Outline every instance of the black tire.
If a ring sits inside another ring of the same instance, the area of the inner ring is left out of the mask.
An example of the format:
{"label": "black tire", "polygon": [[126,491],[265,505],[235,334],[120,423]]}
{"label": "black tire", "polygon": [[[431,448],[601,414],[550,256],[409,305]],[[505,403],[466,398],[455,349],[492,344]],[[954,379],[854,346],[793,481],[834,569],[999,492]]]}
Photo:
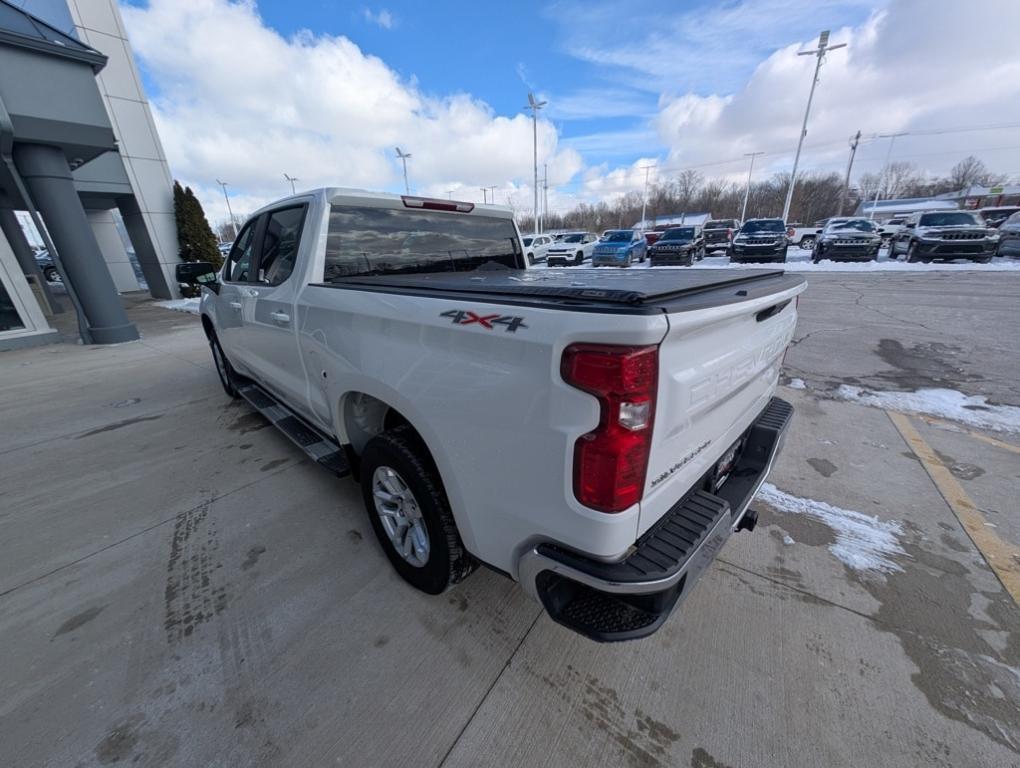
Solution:
{"label": "black tire", "polygon": [[[438,594],[467,577],[478,565],[465,550],[438,472],[432,459],[417,433],[407,424],[377,435],[368,442],[361,456],[360,478],[364,504],[372,526],[385,555],[399,575],[412,586],[428,594]],[[427,561],[420,567],[407,562],[398,552],[388,536],[376,511],[373,483],[374,472],[381,467],[389,467],[397,473],[413,495],[428,535],[429,549]]]}
{"label": "black tire", "polygon": [[222,386],[227,395],[234,399],[241,397],[237,388],[238,376],[222,349],[215,334],[211,334],[209,338],[210,345],[215,367]]}
{"label": "black tire", "polygon": [[583,251],[578,251],[575,256],[575,263],[574,261],[575,266],[583,263],[584,259],[584,255]]}
{"label": "black tire", "polygon": [[916,241],[909,244],[906,254],[906,261],[909,263],[916,263],[922,260],[918,254],[918,247]]}
{"label": "black tire", "polygon": [[799,247],[804,250],[813,249],[816,241],[816,236],[804,236],[799,243]]}
{"label": "black tire", "polygon": [[52,283],[62,282],[62,279],[57,269],[53,266],[48,266],[43,269],[44,278],[47,282]]}
{"label": "black tire", "polygon": [[977,263],[982,264],[989,264],[992,260],[992,256],[985,256],[973,260]]}
{"label": "black tire", "polygon": [[536,263],[535,258],[533,253],[528,253],[527,256],[528,261],[530,265],[534,265]]}

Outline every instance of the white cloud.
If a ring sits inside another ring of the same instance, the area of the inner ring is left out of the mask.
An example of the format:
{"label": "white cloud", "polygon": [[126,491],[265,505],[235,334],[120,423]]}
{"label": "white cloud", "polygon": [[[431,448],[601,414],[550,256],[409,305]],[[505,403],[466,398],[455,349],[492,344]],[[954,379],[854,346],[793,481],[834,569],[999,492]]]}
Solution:
{"label": "white cloud", "polygon": [[[858,128],[865,135],[855,163],[855,174],[881,170],[889,144],[875,134],[914,132],[897,140],[892,160],[908,160],[930,174],[943,174],[963,157],[974,153],[992,169],[1020,178],[1020,147],[1015,129],[935,133],[941,129],[1020,123],[1020,55],[1015,43],[1015,30],[1020,28],[1020,4],[978,0],[964,4],[893,0],[858,25],[833,30],[831,43],[846,42],[849,47],[829,53],[823,65],[811,114],[800,170],[842,173],[847,159],[848,139]],[[674,96],[663,86],[658,113],[652,123],[668,153],[659,163],[663,171],[698,166],[708,176],[722,176],[743,184],[748,152],[765,151],[755,164],[755,178],[790,170],[816,59],[797,53],[815,47],[817,39],[789,40],[761,60],[737,87],[712,93],[693,88]],[[770,3],[742,2],[716,8],[703,27],[713,31],[713,48],[732,49],[742,58],[742,37],[774,39],[781,25],[747,26],[767,7],[797,28],[807,16],[816,27],[824,24],[824,14],[809,12],[796,0],[776,0]],[[704,44],[680,35],[660,35],[640,57],[622,52],[600,54],[616,74],[640,70],[664,78],[689,57],[692,47],[705,53]],[[644,177],[625,167],[608,172],[604,180],[586,176],[587,189],[640,190]],[[585,145],[565,141],[576,148],[599,146],[599,135],[585,137]],[[738,22],[728,16],[736,8],[756,13]],[[685,14],[679,22],[664,20],[664,28],[679,30],[688,20]],[[715,24],[725,16],[736,24],[735,28]],[[799,16],[777,13],[782,5],[791,13],[800,5]],[[703,61],[694,70],[703,74],[707,62]]]}
{"label": "white cloud", "polygon": [[[508,188],[532,177],[532,125],[528,115],[500,116],[483,102],[466,94],[432,97],[398,75],[379,58],[366,54],[348,38],[303,32],[287,39],[263,23],[253,2],[231,3],[224,0],[152,0],[147,8],[127,6],[122,9],[134,49],[161,91],[153,103],[154,116],[175,176],[194,187],[213,220],[226,218],[225,204],[214,179],[229,181],[234,212],[250,210],[290,192],[283,173],[298,177],[300,188],[335,185],[397,190],[403,186],[400,165],[393,154],[395,145],[413,154],[408,170],[413,191],[471,188],[496,183]],[[560,148],[555,127],[544,119],[538,125],[539,157],[563,184],[582,167],[577,151]]]}
{"label": "white cloud", "polygon": [[387,30],[391,29],[396,25],[396,20],[393,14],[388,9],[381,9],[376,13],[367,7],[363,9],[363,15],[366,21]]}

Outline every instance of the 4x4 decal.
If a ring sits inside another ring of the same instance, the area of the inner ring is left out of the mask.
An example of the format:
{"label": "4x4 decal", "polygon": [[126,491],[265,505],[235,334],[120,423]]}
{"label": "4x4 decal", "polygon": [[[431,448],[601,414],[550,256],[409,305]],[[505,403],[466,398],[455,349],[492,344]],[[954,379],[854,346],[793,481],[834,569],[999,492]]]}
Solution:
{"label": "4x4 decal", "polygon": [[452,319],[453,324],[462,325],[478,324],[486,329],[491,330],[497,325],[504,326],[504,331],[513,333],[519,328],[527,328],[524,322],[524,318],[519,316],[503,316],[496,314],[480,315],[474,312],[465,310],[450,310],[440,313],[440,317],[448,317]]}

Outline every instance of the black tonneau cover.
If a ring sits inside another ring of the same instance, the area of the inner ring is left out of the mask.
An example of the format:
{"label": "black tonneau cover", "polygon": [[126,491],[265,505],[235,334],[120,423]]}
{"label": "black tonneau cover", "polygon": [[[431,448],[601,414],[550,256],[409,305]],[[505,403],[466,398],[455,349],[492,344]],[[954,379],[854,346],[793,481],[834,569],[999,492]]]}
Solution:
{"label": "black tonneau cover", "polygon": [[628,270],[563,268],[558,269],[505,270],[499,269],[464,272],[423,273],[343,277],[322,285],[371,290],[386,290],[443,297],[447,294],[473,294],[477,300],[535,299],[572,305],[617,305],[635,309],[652,308],[677,299],[724,291],[725,295],[716,295],[708,303],[696,302],[698,307],[730,303],[766,293],[780,291],[800,283],[802,278],[786,275],[782,269],[642,269]]}

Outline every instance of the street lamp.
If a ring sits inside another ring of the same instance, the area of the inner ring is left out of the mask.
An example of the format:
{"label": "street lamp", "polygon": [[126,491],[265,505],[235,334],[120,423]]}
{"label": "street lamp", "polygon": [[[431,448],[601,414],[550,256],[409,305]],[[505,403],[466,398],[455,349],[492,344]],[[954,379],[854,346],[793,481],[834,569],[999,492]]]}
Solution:
{"label": "street lamp", "polygon": [[407,159],[411,157],[411,154],[402,152],[400,148],[395,148],[397,157],[401,159],[403,167],[403,173],[405,184],[405,193],[410,195],[407,172]]}
{"label": "street lamp", "polygon": [[228,184],[216,178],[216,183],[221,186],[227,207],[232,230],[236,238],[236,224],[231,209],[227,192],[227,188]]}
{"label": "street lamp", "polygon": [[296,194],[295,189],[295,182],[299,180],[297,177],[291,177],[285,172],[283,175],[288,182],[289,180],[292,190],[292,195]]}
{"label": "street lamp", "polygon": [[[888,193],[888,185],[891,174],[889,168],[890,161],[894,144],[897,137],[907,135],[907,132],[898,132],[900,133],[878,135],[876,138],[889,138],[890,140],[883,169],[885,177],[885,184],[886,190]],[[878,200],[883,187],[881,182],[876,185],[876,191],[869,215],[869,220],[873,220]]]}
{"label": "street lamp", "polygon": [[762,152],[753,152],[751,153],[745,153],[745,156],[750,157],[750,163],[747,182],[740,220],[743,222],[746,218],[746,211],[749,197],[749,193],[755,157],[765,154]]}
{"label": "street lamp", "polygon": [[790,182],[784,206],[782,217],[784,221],[788,219],[803,141],[806,136],[808,119],[821,65],[827,51],[835,50],[846,46],[846,44],[828,45],[830,30],[823,30],[820,34],[817,49],[810,51],[803,51],[798,53],[799,56],[811,55],[816,57],[816,64],[806,109],[794,161]]}
{"label": "street lamp", "polygon": [[528,93],[529,104],[523,108],[532,110],[533,126],[533,146],[534,150],[533,177],[534,207],[533,226],[534,224],[534,234],[538,235],[538,187],[537,164],[537,121],[538,111],[546,105],[548,101],[537,101],[531,92]]}
{"label": "street lamp", "polygon": [[639,167],[645,171],[644,187],[643,192],[642,209],[641,224],[642,228],[647,229],[646,222],[647,190],[649,178],[649,173],[651,169],[657,167],[654,165],[646,165]]}

